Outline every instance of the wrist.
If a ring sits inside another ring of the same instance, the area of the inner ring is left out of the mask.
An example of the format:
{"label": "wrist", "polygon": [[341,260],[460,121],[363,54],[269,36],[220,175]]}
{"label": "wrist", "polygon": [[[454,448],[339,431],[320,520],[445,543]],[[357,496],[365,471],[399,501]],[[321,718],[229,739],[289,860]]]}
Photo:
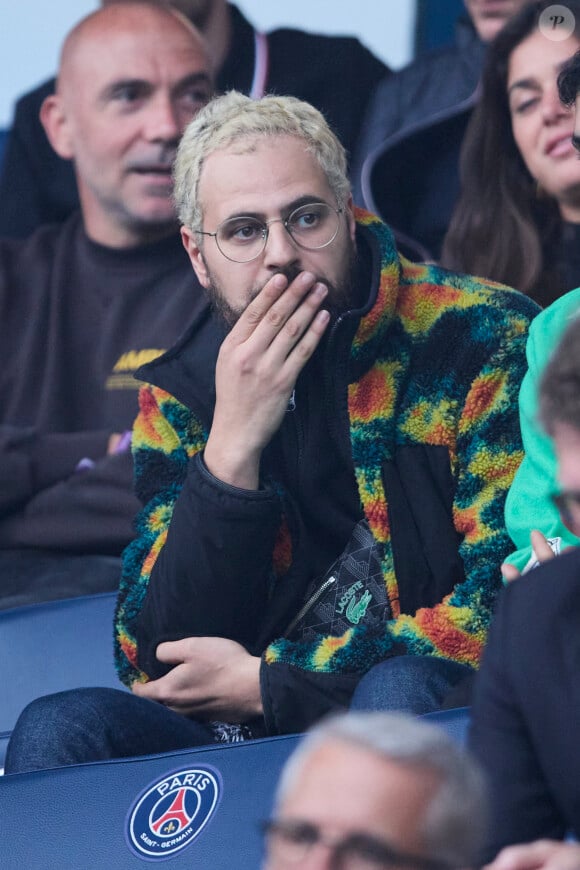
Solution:
{"label": "wrist", "polygon": [[239,451],[237,447],[232,448],[212,440],[211,432],[204,450],[203,458],[208,471],[215,477],[225,483],[241,489],[252,490],[259,490],[259,479],[261,450],[250,451],[246,450]]}

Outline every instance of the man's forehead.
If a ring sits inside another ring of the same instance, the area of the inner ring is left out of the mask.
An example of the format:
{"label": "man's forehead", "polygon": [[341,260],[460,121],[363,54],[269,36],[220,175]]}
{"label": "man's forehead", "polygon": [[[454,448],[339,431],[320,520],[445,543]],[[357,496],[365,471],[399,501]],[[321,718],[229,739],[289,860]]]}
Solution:
{"label": "man's forehead", "polygon": [[300,801],[313,790],[325,789],[332,781],[337,787],[342,783],[358,780],[357,771],[364,768],[366,773],[372,772],[373,767],[380,777],[384,774],[382,759],[379,755],[365,747],[359,746],[347,741],[332,737],[314,747],[310,753],[304,757],[303,763],[294,782],[295,787],[289,791],[292,800]]}
{"label": "man's forehead", "polygon": [[404,851],[415,852],[423,848],[421,828],[425,810],[440,784],[439,777],[432,769],[398,762],[368,748],[346,741],[330,739],[307,756],[280,803],[279,816],[306,819],[321,826],[344,831],[366,831],[383,838]]}
{"label": "man's forehead", "polygon": [[65,44],[61,58],[59,81],[90,76],[93,83],[97,78],[100,84],[105,80],[149,78],[157,70],[174,71],[176,77],[207,68],[205,48],[200,38],[168,11],[140,5],[120,4],[103,9],[72,34]]}
{"label": "man's forehead", "polygon": [[268,213],[272,210],[283,211],[292,204],[319,198],[332,204],[334,197],[325,173],[305,140],[293,135],[279,134],[243,137],[220,147],[207,156],[201,171],[199,193],[203,209],[216,207],[221,211],[235,213]]}

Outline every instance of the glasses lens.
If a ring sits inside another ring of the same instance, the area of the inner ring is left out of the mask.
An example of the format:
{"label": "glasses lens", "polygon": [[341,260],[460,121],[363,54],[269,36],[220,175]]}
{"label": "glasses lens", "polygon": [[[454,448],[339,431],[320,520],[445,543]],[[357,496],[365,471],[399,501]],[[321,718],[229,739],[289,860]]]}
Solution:
{"label": "glasses lens", "polygon": [[263,249],[266,236],[266,226],[255,218],[247,217],[236,217],[225,221],[218,227],[216,238],[218,246],[225,257],[236,262],[247,262],[257,257]]}
{"label": "glasses lens", "polygon": [[278,821],[269,821],[264,828],[270,857],[274,862],[278,862],[282,866],[290,866],[297,865],[304,860],[309,850],[317,841],[318,835],[315,829],[309,824]]}
{"label": "glasses lens", "polygon": [[364,836],[356,836],[344,841],[341,850],[342,861],[341,866],[345,870],[396,870],[404,867],[404,870],[408,870],[408,866],[398,861],[397,856],[373,838]]}
{"label": "glasses lens", "polygon": [[388,846],[372,836],[363,834],[352,835],[342,840],[324,837],[318,827],[306,822],[278,819],[269,821],[263,824],[263,830],[266,836],[269,861],[275,867],[289,867],[299,866],[317,844],[324,844],[325,849],[333,851],[333,866],[338,870],[404,870],[423,870],[420,859],[416,861],[399,855]]}
{"label": "glasses lens", "polygon": [[287,220],[287,228],[296,243],[304,248],[313,250],[325,247],[333,241],[337,234],[339,226],[339,216],[336,210],[324,203],[311,203],[300,207],[291,213]]}

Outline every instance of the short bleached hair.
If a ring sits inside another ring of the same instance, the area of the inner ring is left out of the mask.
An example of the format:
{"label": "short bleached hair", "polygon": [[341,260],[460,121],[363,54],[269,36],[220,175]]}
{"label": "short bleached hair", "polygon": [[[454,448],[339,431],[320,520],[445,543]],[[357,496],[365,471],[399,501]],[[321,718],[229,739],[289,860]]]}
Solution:
{"label": "short bleached hair", "polygon": [[350,194],[350,185],[347,175],[347,162],[345,150],[321,113],[311,105],[294,97],[268,95],[258,100],[254,100],[236,91],[231,91],[210,101],[189,124],[180,142],[174,168],[174,193],[177,210],[181,223],[192,230],[200,230],[203,216],[199,195],[199,184],[204,162],[212,153],[226,148],[234,143],[243,151],[243,140],[247,140],[250,150],[258,138],[286,135],[302,139],[323,170],[340,208],[345,205]]}

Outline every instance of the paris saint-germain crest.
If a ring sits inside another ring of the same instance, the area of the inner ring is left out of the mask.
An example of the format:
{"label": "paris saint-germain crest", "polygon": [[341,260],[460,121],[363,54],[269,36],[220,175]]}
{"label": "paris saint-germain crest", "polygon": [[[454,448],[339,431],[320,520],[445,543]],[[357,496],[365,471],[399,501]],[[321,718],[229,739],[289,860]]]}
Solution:
{"label": "paris saint-germain crest", "polygon": [[171,856],[185,848],[198,837],[214,813],[221,795],[221,778],[216,770],[206,765],[193,768],[180,769],[158,780],[147,788],[137,799],[128,814],[126,826],[127,840],[132,851],[140,857],[148,859],[161,859]]}

